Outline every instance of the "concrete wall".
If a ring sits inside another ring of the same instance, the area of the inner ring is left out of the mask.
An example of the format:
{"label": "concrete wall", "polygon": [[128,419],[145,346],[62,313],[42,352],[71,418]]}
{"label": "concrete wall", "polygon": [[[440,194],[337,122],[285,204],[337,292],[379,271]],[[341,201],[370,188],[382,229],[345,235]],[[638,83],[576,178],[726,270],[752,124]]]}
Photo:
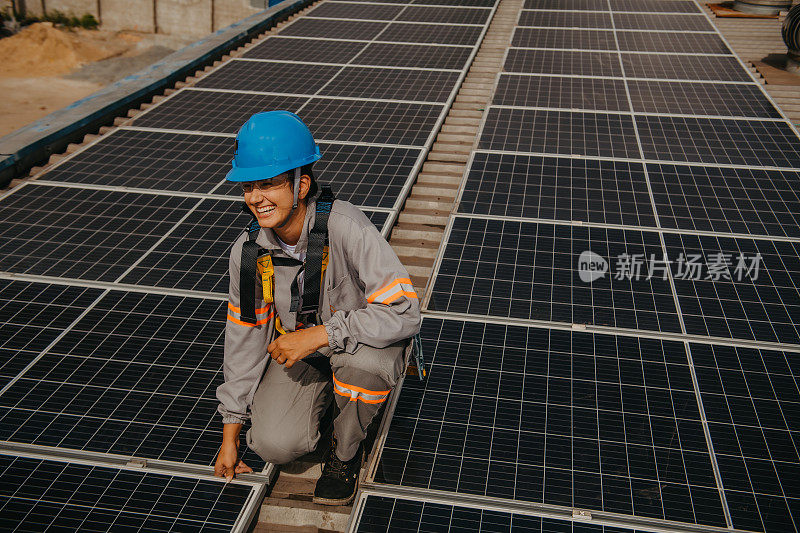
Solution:
{"label": "concrete wall", "polygon": [[94,15],[100,22],[103,29],[114,31],[129,30],[160,33],[199,38],[265,9],[266,0],[24,0],[24,8],[29,15],[41,16],[44,11],[58,11],[71,15],[81,16],[87,13]]}
{"label": "concrete wall", "polygon": [[[138,0],[134,1],[128,0],[101,0],[101,14],[99,19],[102,25],[102,29],[111,31],[130,30],[152,33],[156,33],[154,13],[154,3],[150,0]],[[57,0],[50,0],[51,3]]]}

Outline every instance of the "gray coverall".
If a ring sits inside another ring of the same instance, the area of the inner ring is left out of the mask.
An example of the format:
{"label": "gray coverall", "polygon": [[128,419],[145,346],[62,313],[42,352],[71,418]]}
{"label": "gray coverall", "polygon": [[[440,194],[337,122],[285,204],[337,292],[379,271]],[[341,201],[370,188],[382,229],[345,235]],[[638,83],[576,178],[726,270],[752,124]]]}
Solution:
{"label": "gray coverall", "polygon": [[[241,321],[239,276],[242,244],[247,238],[246,231],[234,243],[229,261],[230,284],[223,371],[225,382],[216,389],[224,423],[241,423],[251,417],[251,427],[247,435],[248,446],[271,463],[284,464],[314,449],[319,438],[319,420],[333,395],[341,412],[334,422],[338,458],[346,462],[354,456],[370,422],[405,369],[407,340],[420,330],[419,302],[407,272],[387,242],[361,211],[347,202],[336,200],[328,220],[329,258],[320,301],[320,317],[328,333],[329,346],[318,351],[330,357],[334,380],[301,361],[289,369],[269,359],[267,347],[277,335],[275,327],[276,312],[285,331],[295,331],[297,317],[290,310],[291,286],[302,266],[274,266],[274,305],[264,302],[260,277],[256,283],[256,325]],[[287,257],[272,230],[261,228],[255,242],[276,257]],[[315,216],[315,200],[310,198],[302,232],[296,247],[296,252],[304,252]]]}

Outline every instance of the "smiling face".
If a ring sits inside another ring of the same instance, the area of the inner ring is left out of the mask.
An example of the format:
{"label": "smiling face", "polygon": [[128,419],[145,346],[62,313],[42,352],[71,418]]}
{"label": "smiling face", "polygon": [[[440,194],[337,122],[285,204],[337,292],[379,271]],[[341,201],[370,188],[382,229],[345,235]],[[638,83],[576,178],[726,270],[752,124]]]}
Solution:
{"label": "smiling face", "polygon": [[[244,201],[262,228],[276,228],[282,224],[292,212],[292,208],[294,199],[291,181],[286,173],[274,178],[253,182],[243,182]],[[310,177],[303,175],[300,181],[299,199],[304,200],[308,192],[310,184]],[[296,218],[300,214],[297,209],[292,216]],[[304,215],[303,211],[300,221],[301,225]]]}

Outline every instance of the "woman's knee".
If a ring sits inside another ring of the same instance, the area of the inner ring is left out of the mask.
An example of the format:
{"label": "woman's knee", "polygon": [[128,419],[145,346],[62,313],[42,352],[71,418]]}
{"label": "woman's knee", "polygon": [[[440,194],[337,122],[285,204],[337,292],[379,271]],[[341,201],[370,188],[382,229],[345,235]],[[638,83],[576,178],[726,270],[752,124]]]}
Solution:
{"label": "woman's knee", "polygon": [[309,439],[307,432],[294,431],[290,428],[280,427],[260,427],[252,426],[247,433],[247,445],[266,461],[277,465],[286,464],[313,450],[318,439]]}

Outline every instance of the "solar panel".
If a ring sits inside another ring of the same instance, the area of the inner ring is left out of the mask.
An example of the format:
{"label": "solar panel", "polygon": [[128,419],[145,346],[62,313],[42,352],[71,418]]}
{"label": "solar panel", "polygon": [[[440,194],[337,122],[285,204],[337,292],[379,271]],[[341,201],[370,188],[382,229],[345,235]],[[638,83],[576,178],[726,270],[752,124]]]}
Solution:
{"label": "solar panel", "polygon": [[389,213],[382,211],[374,211],[367,209],[361,209],[370,221],[383,235],[387,235],[387,231],[386,224],[389,218]]}
{"label": "solar panel", "polygon": [[587,76],[622,76],[618,53],[602,52],[560,51],[544,50],[532,50],[509,48],[503,70],[510,72],[560,74]]}
{"label": "solar panel", "polygon": [[409,24],[391,23],[380,35],[380,41],[443,44],[476,45],[484,28],[475,26],[461,26],[439,25],[434,27],[429,24]]}
{"label": "solar panel", "polygon": [[[395,20],[400,21],[425,22],[445,24],[482,24],[486,23],[491,12],[489,9],[477,9],[454,7],[447,7],[447,8],[423,6],[416,5],[407,7],[399,14]],[[430,29],[435,31],[439,28],[432,28]]]}
{"label": "solar panel", "polygon": [[404,44],[373,43],[367,46],[352,63],[356,64],[396,66],[401,67],[435,68],[446,69],[463,69],[472,52],[472,48],[455,46],[408,45]]}
{"label": "solar panel", "polygon": [[604,11],[608,11],[609,5],[607,0],[525,0],[524,5],[524,9],[566,10],[581,10]]}
{"label": "solar panel", "polygon": [[661,14],[654,16],[649,13],[613,13],[614,24],[617,30],[629,29],[640,30],[666,30],[689,31],[707,31],[711,32],[715,31],[714,27],[710,25],[707,18],[702,14],[692,15],[683,14],[679,15],[667,15]]}
{"label": "solar panel", "polygon": [[477,147],[483,149],[573,155],[602,156],[624,158],[639,158],[639,150],[631,117],[627,115],[521,109],[490,108],[485,120],[485,125]]}
{"label": "solar panel", "polygon": [[372,40],[386,27],[386,22],[335,20],[307,18],[300,18],[278,32],[282,36],[320,37],[327,38],[345,35],[352,40]]}
{"label": "solar panel", "polygon": [[630,107],[623,79],[617,79],[511,75],[503,73],[499,78],[492,104],[499,105],[598,110],[629,111]]}
{"label": "solar panel", "polygon": [[656,226],[642,164],[622,162],[486,153],[476,152],[465,181],[458,212],[499,216],[506,216],[647,226]]}
{"label": "solar panel", "polygon": [[[214,465],[223,431],[217,410],[216,387],[224,381],[222,370],[226,301],[113,291],[105,296],[40,359],[0,397],[0,438],[7,441],[178,462],[203,466]],[[243,460],[256,471],[262,469],[265,462],[244,447]]]}
{"label": "solar panel", "polygon": [[399,5],[367,4],[361,3],[332,2],[325,2],[318,5],[304,17],[317,17],[336,18],[359,19],[382,20],[392,20],[406,7]]}
{"label": "solar panel", "polygon": [[687,83],[679,82],[642,81],[629,80],[627,84],[635,111],[657,113],[673,113],[677,111],[688,114],[775,118],[781,118],[780,114],[758,86],[754,84]]}
{"label": "solar panel", "polygon": [[378,98],[400,100],[410,100],[434,102],[446,102],[452,92],[461,73],[449,71],[411,70],[395,68],[389,69],[369,67],[346,67],[331,79],[318,94],[325,95],[360,98]]}
{"label": "solar panel", "polygon": [[552,29],[532,28],[517,27],[514,32],[511,45],[517,47],[566,49],[581,50],[617,50],[614,32],[603,30],[577,30],[556,28]]}
{"label": "solar panel", "polygon": [[461,6],[484,7],[494,7],[495,3],[495,0],[411,0],[410,4],[427,5],[444,5]]}
{"label": "solar panel", "polygon": [[695,2],[690,0],[608,0],[612,11],[642,12],[661,13],[699,13],[701,11]]}
{"label": "solar panel", "polygon": [[361,42],[340,41],[321,39],[306,39],[280,36],[268,38],[261,43],[249,49],[242,57],[252,59],[262,59],[335,63],[348,63],[367,43]]}
{"label": "solar panel", "polygon": [[796,171],[786,171],[661,164],[647,164],[647,170],[662,227],[678,229],[795,237],[800,237],[800,200],[796,185],[800,176]]}
{"label": "solar panel", "polygon": [[4,387],[70,325],[90,303],[97,299],[102,291],[98,289],[43,284],[18,281],[0,280],[0,342],[0,388]]}
{"label": "solar panel", "polygon": [[341,67],[315,64],[289,63],[274,61],[252,61],[230,60],[218,69],[196,82],[195,86],[202,88],[300,94],[314,94],[321,88],[339,71]]}
{"label": "solar panel", "polygon": [[176,227],[177,228],[120,281],[124,283],[210,292],[228,293],[228,259],[230,247],[249,222],[249,217],[241,212],[241,202],[225,200],[203,200],[197,209]]}
{"label": "solar panel", "polygon": [[422,328],[423,347],[432,359],[428,381],[405,379],[377,469],[376,481],[415,487],[557,505],[722,527],[726,526],[683,343],[651,339],[424,318]]}
{"label": "solar panel", "polygon": [[233,155],[233,139],[215,136],[129,130],[119,129],[102,138],[96,143],[46,173],[42,178],[52,181],[203,193],[211,192],[224,178]]}
{"label": "solar panel", "polygon": [[628,31],[616,33],[620,50],[635,51],[665,52],[682,53],[704,53],[731,54],[730,50],[720,37],[713,34],[678,32],[673,33],[667,32],[641,32]]}
{"label": "solar panel", "polygon": [[330,185],[337,198],[348,201],[356,205],[386,208],[392,208],[399,198],[403,187],[409,181],[413,168],[421,153],[419,149],[349,145],[341,144],[321,144],[322,159],[314,165],[315,176],[321,183]]}
{"label": "solar panel", "polygon": [[743,69],[735,57],[713,56],[691,56],[691,58],[661,54],[637,54],[621,53],[626,76],[636,78],[650,78],[674,80],[703,80],[738,81],[751,82],[752,78]]}
{"label": "solar panel", "polygon": [[0,204],[0,270],[12,272],[114,282],[165,234],[197,203],[197,199],[160,195],[114,192],[41,185],[19,187]]}
{"label": "solar panel", "polygon": [[687,333],[719,337],[800,344],[800,283],[796,274],[800,269],[800,243],[791,242],[679,234],[664,234],[668,259],[673,261],[675,285]]}
{"label": "solar panel", "polygon": [[800,154],[797,136],[785,122],[750,120],[712,119],[686,117],[637,116],[636,121],[644,155],[648,159],[728,164],[740,164],[760,166],[800,167]]}
{"label": "solar panel", "polygon": [[181,90],[167,100],[139,115],[132,122],[135,126],[196,131],[236,133],[241,126],[253,114],[259,112],[280,109],[297,112],[308,99],[301,97],[251,94],[193,90]]}
{"label": "solar panel", "polygon": [[330,99],[312,99],[299,114],[311,130],[317,140],[363,142],[414,145],[423,146],[443,109],[442,105]]}
{"label": "solar panel", "polygon": [[480,533],[491,533],[511,531],[526,533],[636,533],[630,530],[577,522],[537,517],[453,504],[444,504],[363,493],[353,508],[359,510],[356,516],[357,524],[353,530],[357,533],[385,533],[389,531],[420,531],[431,532],[468,531]]}
{"label": "solar panel", "polygon": [[612,28],[612,23],[611,15],[607,13],[591,12],[581,13],[561,11],[521,11],[518,26],[551,27],[570,27],[593,28]]}
{"label": "solar panel", "polygon": [[796,510],[800,496],[796,466],[800,463],[796,444],[798,433],[796,410],[798,402],[798,353],[700,344],[691,344],[691,350],[717,461],[735,529],[772,532],[797,530]]}
{"label": "solar panel", "polygon": [[183,531],[226,532],[243,529],[239,516],[255,497],[254,485],[237,482],[226,484],[220,481],[70,462],[29,458],[3,454],[0,458],[0,511],[6,529],[10,531],[49,531],[57,529],[76,531]]}
{"label": "solar panel", "polygon": [[[652,256],[662,260],[664,254],[657,233],[627,230],[455,217],[433,287],[428,309],[483,316],[506,317],[673,332],[680,330],[670,283],[657,274],[646,280],[646,270],[641,266],[642,277],[618,275],[617,262],[624,257],[648,259]],[[597,254],[611,266],[604,276],[590,282],[583,281],[578,270],[580,255],[587,251]]]}

